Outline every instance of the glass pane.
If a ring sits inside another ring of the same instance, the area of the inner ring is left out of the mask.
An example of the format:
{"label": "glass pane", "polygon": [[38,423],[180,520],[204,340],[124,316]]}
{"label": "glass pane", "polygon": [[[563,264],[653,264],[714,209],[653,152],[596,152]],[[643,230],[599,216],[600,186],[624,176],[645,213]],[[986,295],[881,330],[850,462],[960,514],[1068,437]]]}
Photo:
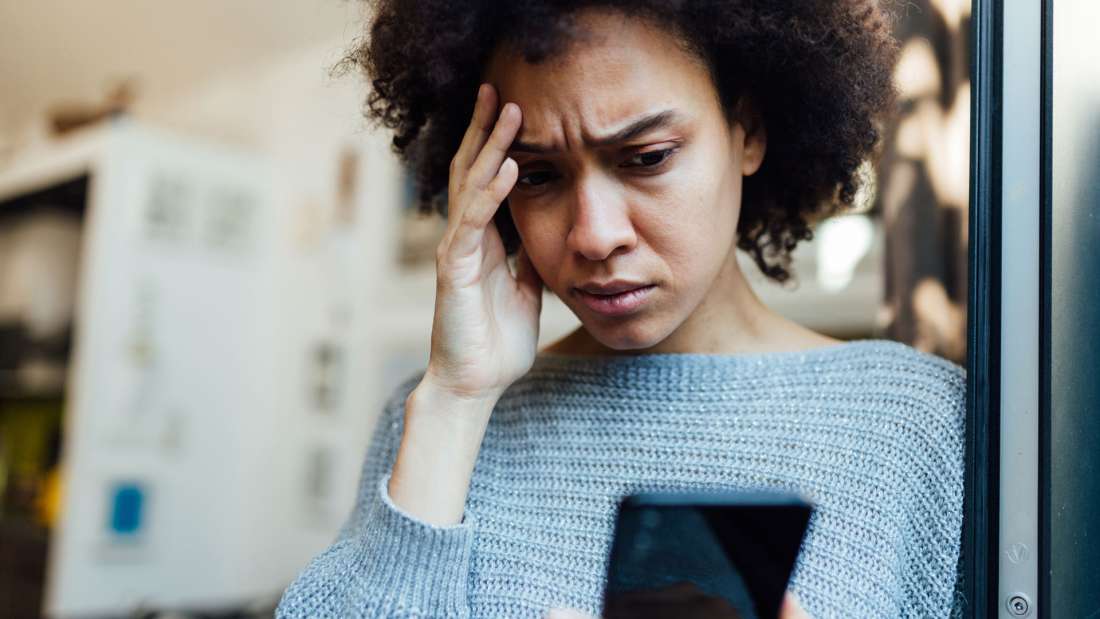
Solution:
{"label": "glass pane", "polygon": [[1100,23],[1100,5],[1093,0],[1063,0],[1054,3],[1053,78],[1051,293],[1051,478],[1050,482],[1051,584],[1050,616],[1058,617],[1088,616],[1100,606],[1100,589],[1095,585],[1100,565],[1100,421],[1095,409],[1100,398],[1100,382],[1095,379],[1100,366],[1100,285],[1100,261],[1096,249],[1100,244],[1100,187],[1095,180],[1100,152],[1100,46],[1096,44],[1095,24]]}

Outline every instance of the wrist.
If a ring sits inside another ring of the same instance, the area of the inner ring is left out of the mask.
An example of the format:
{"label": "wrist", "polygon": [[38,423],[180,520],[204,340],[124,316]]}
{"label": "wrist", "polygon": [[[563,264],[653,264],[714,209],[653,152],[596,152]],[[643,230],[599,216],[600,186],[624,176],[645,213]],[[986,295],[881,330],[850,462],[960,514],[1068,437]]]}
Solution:
{"label": "wrist", "polygon": [[458,392],[440,386],[426,378],[411,391],[406,400],[405,413],[406,425],[432,426],[456,433],[456,437],[468,435],[481,435],[500,395],[492,394],[474,394]]}
{"label": "wrist", "polygon": [[472,390],[454,386],[436,376],[429,367],[424,376],[410,395],[410,399],[415,395],[417,400],[424,403],[442,403],[445,409],[453,409],[468,412],[473,412],[485,410],[486,413],[490,412],[503,393],[503,390],[489,389]]}
{"label": "wrist", "polygon": [[488,421],[496,401],[492,398],[459,397],[428,382],[422,382],[409,395],[406,401],[404,430],[387,490],[394,504],[418,518],[435,525],[455,524],[461,520],[472,473]]}

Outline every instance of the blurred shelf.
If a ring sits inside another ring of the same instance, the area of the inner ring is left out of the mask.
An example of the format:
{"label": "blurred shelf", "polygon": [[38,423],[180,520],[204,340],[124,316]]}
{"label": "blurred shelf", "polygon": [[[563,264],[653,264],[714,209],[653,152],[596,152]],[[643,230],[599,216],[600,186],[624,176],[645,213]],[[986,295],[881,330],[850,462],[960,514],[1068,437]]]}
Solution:
{"label": "blurred shelf", "polygon": [[49,531],[31,520],[17,516],[5,515],[0,517],[0,615],[6,618],[17,619],[39,617],[42,604],[48,549]]}

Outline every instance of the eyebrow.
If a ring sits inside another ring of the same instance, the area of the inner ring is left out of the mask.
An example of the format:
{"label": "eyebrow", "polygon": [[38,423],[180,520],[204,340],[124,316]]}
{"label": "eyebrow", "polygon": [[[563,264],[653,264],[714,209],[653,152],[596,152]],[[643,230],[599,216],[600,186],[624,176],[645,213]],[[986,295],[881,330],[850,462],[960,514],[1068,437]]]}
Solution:
{"label": "eyebrow", "polygon": [[[644,116],[632,122],[625,127],[609,135],[593,139],[588,143],[597,147],[605,147],[624,143],[652,131],[670,126],[679,120],[679,116],[674,110],[665,110]],[[507,151],[540,154],[554,152],[554,147],[522,141],[517,139],[513,142]]]}

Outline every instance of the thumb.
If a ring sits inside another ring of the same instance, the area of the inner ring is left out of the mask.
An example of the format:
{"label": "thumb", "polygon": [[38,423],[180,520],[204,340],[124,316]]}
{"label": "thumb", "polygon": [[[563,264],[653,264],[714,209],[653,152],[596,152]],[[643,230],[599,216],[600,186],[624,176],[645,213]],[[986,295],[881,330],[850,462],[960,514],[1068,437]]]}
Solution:
{"label": "thumb", "polygon": [[779,616],[779,619],[810,619],[808,613],[803,609],[794,593],[788,590],[785,594]]}

